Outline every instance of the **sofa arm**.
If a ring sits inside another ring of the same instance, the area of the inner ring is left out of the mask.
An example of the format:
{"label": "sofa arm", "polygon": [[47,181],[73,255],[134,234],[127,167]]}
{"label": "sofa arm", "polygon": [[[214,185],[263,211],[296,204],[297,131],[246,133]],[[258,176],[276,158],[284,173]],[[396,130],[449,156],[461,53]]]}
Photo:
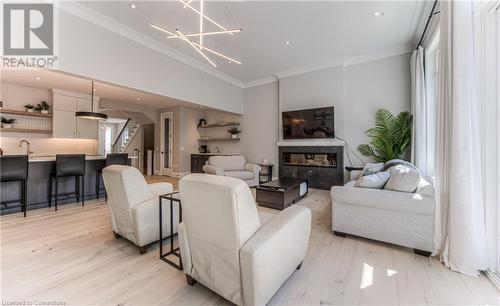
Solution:
{"label": "sofa arm", "polygon": [[151,193],[156,197],[164,194],[171,193],[173,190],[172,184],[164,182],[157,182],[159,183],[154,183],[148,184],[148,187]]}
{"label": "sofa arm", "polygon": [[353,170],[351,171],[350,172],[350,181],[356,180],[360,177],[363,172],[363,170]]}
{"label": "sofa arm", "polygon": [[259,181],[260,170],[261,172],[261,166],[254,164],[250,163],[246,163],[245,166],[245,171],[252,172],[254,175],[254,179],[256,183],[257,185]]}
{"label": "sofa arm", "polygon": [[244,294],[244,305],[265,305],[273,295],[293,272],[304,259],[307,251],[311,227],[311,211],[307,208],[300,206],[293,206],[284,210],[277,216],[262,227],[244,244],[240,251],[240,264],[243,290]]}
{"label": "sofa arm", "polygon": [[223,176],[224,174],[224,170],[221,168],[216,167],[211,165],[204,165],[202,169],[203,169],[204,173],[209,174],[215,175],[219,175]]}
{"label": "sofa arm", "polygon": [[[158,197],[154,197],[154,198],[138,204],[131,209],[132,217],[134,228],[135,244],[140,247],[159,240],[159,202]],[[167,204],[163,204],[162,215],[162,230],[163,238],[170,236],[170,210]],[[179,214],[178,204],[173,203],[174,207],[173,213],[174,227],[174,234],[177,233],[177,222]]]}

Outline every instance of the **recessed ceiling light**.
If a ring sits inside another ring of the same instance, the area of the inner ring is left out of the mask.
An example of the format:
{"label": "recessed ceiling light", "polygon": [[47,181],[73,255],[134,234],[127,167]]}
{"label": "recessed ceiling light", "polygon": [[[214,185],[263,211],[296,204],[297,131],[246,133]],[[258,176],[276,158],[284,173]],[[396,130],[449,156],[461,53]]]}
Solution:
{"label": "recessed ceiling light", "polygon": [[134,4],[130,4],[130,8],[135,9],[136,7],[136,5]]}
{"label": "recessed ceiling light", "polygon": [[142,100],[138,97],[137,100],[138,101]]}
{"label": "recessed ceiling light", "polygon": [[94,92],[98,90],[96,89],[95,87],[93,90]]}
{"label": "recessed ceiling light", "polygon": [[377,11],[373,13],[373,16],[379,17],[383,17],[384,16],[384,12],[380,11]]}
{"label": "recessed ceiling light", "polygon": [[286,46],[287,45],[290,45],[290,41],[285,41]]}
{"label": "recessed ceiling light", "polygon": [[41,80],[41,77],[37,76],[34,78],[37,80]]}

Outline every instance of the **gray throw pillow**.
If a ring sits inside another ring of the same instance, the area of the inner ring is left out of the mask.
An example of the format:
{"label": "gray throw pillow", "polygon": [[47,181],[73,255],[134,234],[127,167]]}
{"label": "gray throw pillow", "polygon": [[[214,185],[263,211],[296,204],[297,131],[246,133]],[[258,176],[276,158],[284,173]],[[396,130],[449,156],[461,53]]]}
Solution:
{"label": "gray throw pillow", "polygon": [[420,183],[421,177],[419,172],[414,167],[410,167],[404,164],[400,164],[389,168],[390,177],[386,184],[385,183],[384,189],[389,190],[412,193],[416,191]]}
{"label": "gray throw pillow", "polygon": [[399,159],[394,159],[386,162],[384,164],[381,170],[382,171],[386,171],[390,168],[397,165],[404,165],[409,167],[413,169],[419,173],[420,175],[420,172],[418,168],[411,163],[407,161]]}

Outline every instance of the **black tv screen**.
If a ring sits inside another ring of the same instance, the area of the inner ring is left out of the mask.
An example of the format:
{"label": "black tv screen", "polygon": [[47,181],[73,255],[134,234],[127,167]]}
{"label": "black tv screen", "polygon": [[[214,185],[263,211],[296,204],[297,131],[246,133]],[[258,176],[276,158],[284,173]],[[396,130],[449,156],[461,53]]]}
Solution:
{"label": "black tv screen", "polygon": [[282,113],[283,129],[283,139],[310,139],[331,138],[335,138],[334,127],[334,107],[321,108],[304,110],[290,111]]}

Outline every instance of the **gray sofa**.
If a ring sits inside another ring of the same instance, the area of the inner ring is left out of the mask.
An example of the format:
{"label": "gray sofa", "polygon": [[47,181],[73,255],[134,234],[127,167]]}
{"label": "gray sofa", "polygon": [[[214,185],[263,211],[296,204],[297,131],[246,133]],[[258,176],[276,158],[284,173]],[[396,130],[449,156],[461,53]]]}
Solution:
{"label": "gray sofa", "polygon": [[211,156],[207,162],[207,164],[203,166],[204,173],[208,174],[226,176],[240,179],[244,181],[251,187],[258,186],[259,184],[259,175],[261,167],[255,164],[247,163],[245,157],[241,155],[233,155],[231,156]]}

